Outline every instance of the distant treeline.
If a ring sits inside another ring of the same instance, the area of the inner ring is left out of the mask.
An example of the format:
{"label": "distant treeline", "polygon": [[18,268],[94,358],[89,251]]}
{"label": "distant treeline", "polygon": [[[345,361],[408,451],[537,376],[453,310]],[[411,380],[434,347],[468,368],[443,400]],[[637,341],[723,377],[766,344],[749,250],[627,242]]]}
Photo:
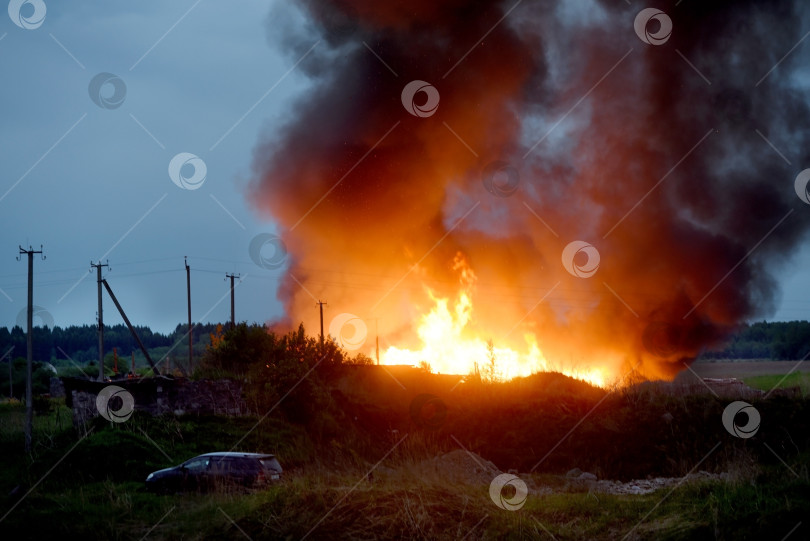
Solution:
{"label": "distant treeline", "polygon": [[755,359],[796,360],[805,358],[810,350],[810,322],[806,321],[776,322],[769,323],[764,321],[745,325],[732,335],[724,348],[705,352],[699,357],[703,359]]}
{"label": "distant treeline", "polygon": [[[743,325],[730,339],[724,348],[703,352],[701,359],[773,359],[778,360],[801,359],[810,352],[810,321],[793,321],[789,322],[761,322]],[[35,327],[33,339],[33,360],[52,362],[69,356],[72,361],[83,364],[98,360],[98,335],[96,325],[46,328]],[[168,334],[154,332],[146,326],[136,326],[136,331],[147,349],[152,350],[161,348],[165,351],[177,344],[177,356],[186,355],[185,336],[188,327],[184,324],[178,324],[174,331]],[[126,358],[134,351],[140,366],[142,357],[137,344],[124,324],[105,326],[104,337],[105,354],[110,355],[115,347],[120,357]],[[8,355],[13,358],[26,357],[26,332],[16,325],[11,331],[4,327],[0,327],[0,357],[13,346],[14,350]],[[193,339],[195,355],[203,353],[210,342],[210,334],[216,333],[216,324],[197,324],[193,332]]]}
{"label": "distant treeline", "polygon": [[[53,362],[58,359],[66,359],[66,354],[74,362],[82,364],[98,360],[98,334],[96,325],[82,325],[63,328],[57,326],[52,329],[45,327],[35,327],[33,333],[33,357],[34,361]],[[168,348],[182,341],[178,348],[178,355],[185,355],[187,324],[178,324],[174,331],[169,334],[154,332],[147,326],[135,326],[136,332],[147,349]],[[138,359],[142,358],[139,347],[126,326],[121,324],[104,327],[104,343],[105,357],[116,349],[120,357],[127,358],[134,351]],[[12,347],[15,349],[8,356],[15,358],[26,356],[26,332],[16,325],[11,330],[0,326],[0,357]],[[204,351],[206,345],[210,343],[209,333],[214,333],[218,324],[198,324],[194,329],[192,335],[195,353]]]}

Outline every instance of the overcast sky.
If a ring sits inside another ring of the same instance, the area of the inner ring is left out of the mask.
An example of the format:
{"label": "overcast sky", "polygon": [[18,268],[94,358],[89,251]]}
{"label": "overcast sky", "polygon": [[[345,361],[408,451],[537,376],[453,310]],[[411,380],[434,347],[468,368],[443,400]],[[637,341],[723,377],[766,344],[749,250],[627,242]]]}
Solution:
{"label": "overcast sky", "polygon": [[[262,130],[272,130],[306,82],[268,36],[273,26],[268,1],[246,1],[236,4],[202,0],[198,2],[47,2],[45,19],[38,28],[21,29],[4,13],[0,20],[0,106],[3,112],[0,127],[0,216],[3,240],[0,252],[0,315],[4,326],[13,326],[26,304],[26,263],[15,259],[20,245],[44,246],[45,260],[35,257],[35,305],[43,307],[60,326],[95,322],[97,301],[95,274],[88,273],[90,260],[109,259],[111,269],[103,271],[132,322],[165,331],[186,320],[186,289],[183,256],[187,255],[192,269],[193,319],[218,322],[229,318],[230,306],[225,272],[240,274],[245,278],[236,290],[237,319],[261,322],[279,315],[283,309],[276,299],[277,277],[283,270],[270,271],[253,265],[247,251],[251,240],[257,234],[274,231],[273,221],[251,211],[242,190],[251,175],[252,152]],[[179,153],[195,154],[205,164],[205,178],[189,164],[180,171],[193,189],[178,188],[169,176],[169,163]],[[105,324],[122,322],[105,292]],[[38,19],[31,3],[21,13],[35,27]],[[97,105],[89,94],[100,86],[102,92]],[[91,90],[91,82],[101,72],[118,77],[101,76]]]}
{"label": "overcast sky", "polygon": [[[252,154],[262,133],[273,133],[307,83],[291,57],[281,51],[272,33],[290,22],[269,15],[291,11],[266,1],[217,2],[213,1],[59,2],[45,0],[47,10],[43,20],[32,2],[24,5],[17,25],[10,16],[0,15],[0,161],[3,173],[0,177],[0,317],[4,326],[12,327],[26,306],[26,262],[16,260],[19,246],[43,246],[46,260],[35,257],[35,305],[44,308],[43,318],[62,326],[96,322],[96,275],[90,273],[90,260],[110,262],[104,273],[132,322],[166,332],[186,319],[186,289],[183,256],[188,256],[192,271],[192,313],[194,321],[226,321],[230,310],[225,273],[239,273],[244,278],[236,291],[237,320],[265,322],[281,315],[282,307],[275,295],[283,268],[270,271],[253,264],[247,250],[255,235],[276,232],[273,220],[251,211],[243,190],[251,175]],[[774,321],[810,318],[810,249],[806,249],[779,275],[784,292]],[[175,185],[168,171],[173,158],[182,153],[178,163],[192,162],[179,170],[186,187]],[[105,293],[105,324],[123,322]]]}

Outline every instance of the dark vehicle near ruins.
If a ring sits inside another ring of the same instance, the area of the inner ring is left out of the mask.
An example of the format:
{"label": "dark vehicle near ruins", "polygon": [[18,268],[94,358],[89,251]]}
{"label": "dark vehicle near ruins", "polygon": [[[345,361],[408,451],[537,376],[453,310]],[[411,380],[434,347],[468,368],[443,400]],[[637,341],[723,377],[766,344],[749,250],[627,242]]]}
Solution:
{"label": "dark vehicle near ruins", "polygon": [[232,452],[215,452],[197,456],[177,466],[156,471],[147,476],[145,483],[148,490],[163,493],[191,491],[207,491],[228,488],[261,488],[281,478],[282,468],[275,456],[271,454]]}

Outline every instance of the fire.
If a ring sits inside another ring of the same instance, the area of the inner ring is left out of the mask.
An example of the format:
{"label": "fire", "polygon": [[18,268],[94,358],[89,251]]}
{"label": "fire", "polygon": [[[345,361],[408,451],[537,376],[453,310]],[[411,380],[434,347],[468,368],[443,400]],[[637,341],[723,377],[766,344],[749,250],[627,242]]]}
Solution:
{"label": "fire", "polygon": [[473,334],[474,320],[473,299],[476,276],[460,253],[454,260],[453,270],[460,272],[461,288],[453,298],[439,296],[429,287],[423,286],[433,307],[418,318],[416,332],[421,345],[416,349],[389,347],[381,354],[380,362],[384,365],[428,365],[432,372],[447,374],[469,375],[477,372],[486,378],[494,380],[507,380],[546,371],[556,371],[601,387],[605,386],[610,375],[603,368],[591,366],[583,370],[550,362],[545,358],[538,344],[536,335],[532,332],[524,332],[521,350],[496,345],[492,339],[486,340]]}

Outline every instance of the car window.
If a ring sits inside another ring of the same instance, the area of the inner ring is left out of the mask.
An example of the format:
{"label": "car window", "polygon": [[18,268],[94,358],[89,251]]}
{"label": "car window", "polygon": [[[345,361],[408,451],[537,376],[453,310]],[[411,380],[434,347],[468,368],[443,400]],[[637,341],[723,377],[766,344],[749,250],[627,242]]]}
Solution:
{"label": "car window", "polygon": [[210,464],[209,469],[212,471],[219,472],[223,471],[226,467],[226,463],[228,459],[221,457],[211,457],[209,464]]}
{"label": "car window", "polygon": [[209,457],[198,457],[188,461],[184,464],[185,468],[190,470],[197,471],[202,471],[208,468],[209,462]]}
{"label": "car window", "polygon": [[257,468],[250,459],[242,458],[238,458],[233,460],[231,467],[232,470],[241,471],[249,471]]}
{"label": "car window", "polygon": [[262,466],[266,469],[273,470],[279,472],[281,471],[281,467],[276,458],[272,457],[273,458],[264,458],[260,459]]}

